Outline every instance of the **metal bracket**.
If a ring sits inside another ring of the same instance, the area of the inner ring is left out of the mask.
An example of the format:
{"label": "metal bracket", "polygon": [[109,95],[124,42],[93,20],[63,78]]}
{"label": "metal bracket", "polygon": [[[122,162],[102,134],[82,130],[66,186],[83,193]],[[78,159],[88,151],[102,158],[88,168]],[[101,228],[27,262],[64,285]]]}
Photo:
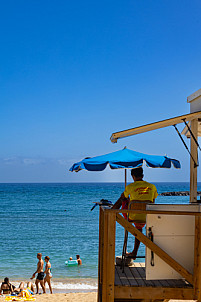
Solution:
{"label": "metal bracket", "polygon": [[191,130],[187,122],[186,121],[185,117],[183,120],[185,124],[188,129],[188,130],[196,144],[200,151],[201,151],[201,149],[197,140]]}
{"label": "metal bracket", "polygon": [[188,147],[185,142],[181,135],[181,134],[176,126],[177,125],[173,125],[178,134],[186,149],[190,155],[190,156],[192,159],[194,163],[194,168],[198,167],[199,165],[195,160],[192,155],[188,148]]}

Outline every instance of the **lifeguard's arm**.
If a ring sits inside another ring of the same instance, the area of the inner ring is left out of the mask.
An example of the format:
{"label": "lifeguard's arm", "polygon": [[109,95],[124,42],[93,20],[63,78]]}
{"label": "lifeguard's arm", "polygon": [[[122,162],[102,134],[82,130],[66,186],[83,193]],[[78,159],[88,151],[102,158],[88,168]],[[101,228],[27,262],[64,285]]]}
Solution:
{"label": "lifeguard's arm", "polygon": [[120,197],[116,202],[111,209],[119,209],[121,207],[123,200],[127,199],[124,194],[123,192]]}

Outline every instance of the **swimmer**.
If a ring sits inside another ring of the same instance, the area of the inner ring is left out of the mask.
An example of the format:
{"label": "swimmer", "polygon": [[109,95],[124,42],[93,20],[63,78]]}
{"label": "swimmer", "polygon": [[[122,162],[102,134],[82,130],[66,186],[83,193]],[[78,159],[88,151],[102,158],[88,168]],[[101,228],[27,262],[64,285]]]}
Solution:
{"label": "swimmer", "polygon": [[80,255],[76,255],[77,260],[78,264],[78,265],[82,265],[82,260],[80,259]]}

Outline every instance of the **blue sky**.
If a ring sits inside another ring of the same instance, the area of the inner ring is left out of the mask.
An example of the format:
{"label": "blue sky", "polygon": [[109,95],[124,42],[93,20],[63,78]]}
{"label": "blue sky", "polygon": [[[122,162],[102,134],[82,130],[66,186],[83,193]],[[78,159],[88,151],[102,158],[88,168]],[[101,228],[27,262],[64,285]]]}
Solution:
{"label": "blue sky", "polygon": [[188,95],[201,88],[201,20],[200,16],[201,6],[200,1],[171,0],[88,1],[42,1],[19,1],[2,2],[0,13],[0,35],[1,39],[0,56],[0,127],[1,131],[0,166],[0,182],[65,182],[96,181],[123,181],[122,171],[88,172],[72,173],[68,172],[69,166],[87,156],[95,156],[118,150],[126,146],[131,149],[150,154],[166,155],[179,159],[182,165],[182,170],[145,169],[146,179],[151,181],[189,181],[189,156],[179,139],[173,127],[166,128],[120,140],[114,145],[109,140],[112,133],[118,131],[190,112],[190,107],[186,100]]}

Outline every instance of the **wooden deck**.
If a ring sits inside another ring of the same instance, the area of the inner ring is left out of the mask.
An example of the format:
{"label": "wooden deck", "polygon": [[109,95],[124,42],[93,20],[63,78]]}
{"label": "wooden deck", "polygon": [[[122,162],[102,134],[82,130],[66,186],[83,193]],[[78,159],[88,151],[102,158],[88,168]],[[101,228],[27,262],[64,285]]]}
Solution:
{"label": "wooden deck", "polygon": [[[146,280],[145,273],[145,263],[134,263],[134,265],[130,267],[125,267],[123,272],[120,266],[115,265],[115,278],[114,291],[115,301],[124,301],[144,299],[151,300],[163,299],[168,299],[168,293],[171,293],[169,298],[173,299],[174,291],[175,293],[175,298],[178,299],[178,295],[180,291],[180,299],[192,299],[193,291],[193,286],[184,279],[170,280]],[[122,291],[123,293],[122,298],[121,295]]]}
{"label": "wooden deck", "polygon": [[[195,216],[195,224],[194,267],[193,274],[188,271],[178,262],[174,259],[119,214],[125,212],[125,210],[116,210],[107,209],[100,207],[99,226],[99,248],[98,281],[98,302],[124,302],[142,300],[146,302],[151,301],[158,301],[174,299],[179,300],[196,300],[201,302],[201,213],[191,212],[190,214]],[[115,246],[116,224],[117,222],[146,246],[183,277],[181,279],[173,280],[146,280],[144,263],[137,263],[132,267],[126,267],[124,274],[119,266],[115,266]],[[189,215],[189,212],[178,212],[180,211],[173,212],[169,211],[166,215]],[[149,211],[139,211],[138,212],[154,214],[161,214],[160,211]],[[128,212],[132,212],[132,210],[126,210]],[[164,210],[162,214],[166,214]]]}

